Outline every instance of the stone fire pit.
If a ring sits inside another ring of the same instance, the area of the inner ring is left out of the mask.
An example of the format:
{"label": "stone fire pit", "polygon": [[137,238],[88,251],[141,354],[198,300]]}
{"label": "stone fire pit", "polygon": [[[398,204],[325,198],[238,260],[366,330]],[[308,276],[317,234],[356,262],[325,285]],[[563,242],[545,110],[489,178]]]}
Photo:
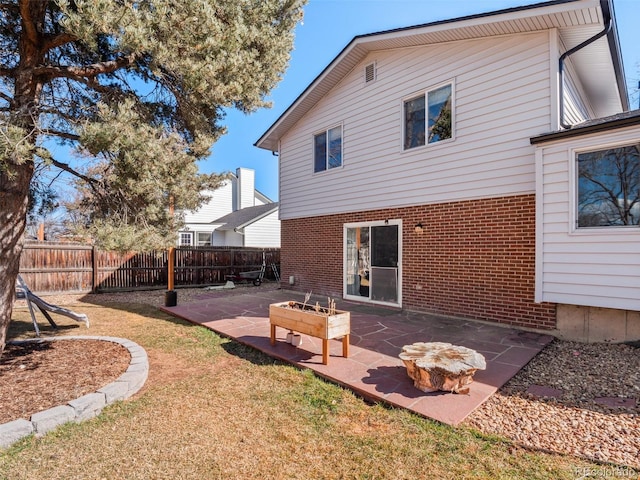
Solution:
{"label": "stone fire pit", "polygon": [[418,342],[411,345],[402,346],[402,352],[398,355],[406,366],[408,376],[414,380],[414,386],[423,392],[446,391],[456,393],[467,394],[475,371],[486,369],[485,357],[477,352],[466,347],[453,345],[449,343],[435,342],[428,343]]}

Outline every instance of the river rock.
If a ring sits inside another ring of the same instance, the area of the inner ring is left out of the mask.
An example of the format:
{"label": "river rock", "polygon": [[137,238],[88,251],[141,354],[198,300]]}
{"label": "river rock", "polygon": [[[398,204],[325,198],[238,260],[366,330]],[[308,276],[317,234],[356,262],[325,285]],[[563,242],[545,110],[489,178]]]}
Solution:
{"label": "river rock", "polygon": [[411,345],[402,346],[402,352],[398,355],[407,368],[407,374],[414,382],[414,386],[423,392],[446,391],[464,394],[469,392],[468,385],[472,382],[472,378],[476,371],[486,369],[485,357],[477,352],[468,348],[440,342],[418,342]]}

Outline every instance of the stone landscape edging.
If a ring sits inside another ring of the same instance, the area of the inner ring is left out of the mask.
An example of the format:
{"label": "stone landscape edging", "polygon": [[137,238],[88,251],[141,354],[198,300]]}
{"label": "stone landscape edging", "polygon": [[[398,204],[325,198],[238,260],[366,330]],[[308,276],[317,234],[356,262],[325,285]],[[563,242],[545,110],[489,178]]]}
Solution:
{"label": "stone landscape edging", "polygon": [[100,336],[64,336],[62,337],[47,337],[20,341],[8,342],[14,344],[19,344],[63,340],[90,340],[107,341],[119,344],[128,349],[131,357],[130,364],[126,371],[113,382],[99,389],[95,392],[87,394],[65,404],[41,411],[31,415],[31,420],[19,419],[0,425],[0,448],[4,449],[21,439],[32,434],[41,436],[63,424],[73,421],[79,422],[98,416],[105,406],[130,397],[141,389],[148,377],[149,365],[147,353],[141,346],[130,340],[116,337]]}

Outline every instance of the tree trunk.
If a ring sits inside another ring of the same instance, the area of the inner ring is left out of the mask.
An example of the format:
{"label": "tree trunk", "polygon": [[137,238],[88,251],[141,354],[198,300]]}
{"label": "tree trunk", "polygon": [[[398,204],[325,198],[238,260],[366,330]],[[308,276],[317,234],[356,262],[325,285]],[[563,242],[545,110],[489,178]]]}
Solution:
{"label": "tree trunk", "polygon": [[15,294],[15,283],[19,270],[20,258],[23,246],[23,236],[26,224],[29,185],[33,174],[33,162],[29,161],[21,165],[13,166],[11,172],[15,175],[10,176],[4,171],[0,171],[0,324],[0,356],[4,349],[9,324],[11,320]]}
{"label": "tree trunk", "polygon": [[[12,74],[14,93],[10,111],[10,123],[23,129],[25,136],[22,151],[14,153],[15,157],[3,159],[7,169],[0,169],[0,356],[4,350],[8,329],[11,319],[15,295],[15,284],[18,273],[23,244],[23,236],[26,225],[30,185],[34,171],[33,155],[28,153],[29,149],[24,149],[24,143],[34,146],[37,140],[38,110],[43,83],[47,79],[34,76],[34,69],[41,64],[46,53],[42,29],[49,0],[32,1],[28,0],[19,0],[18,5],[21,17],[21,31],[18,43],[19,62]],[[27,159],[18,157],[27,154]]]}

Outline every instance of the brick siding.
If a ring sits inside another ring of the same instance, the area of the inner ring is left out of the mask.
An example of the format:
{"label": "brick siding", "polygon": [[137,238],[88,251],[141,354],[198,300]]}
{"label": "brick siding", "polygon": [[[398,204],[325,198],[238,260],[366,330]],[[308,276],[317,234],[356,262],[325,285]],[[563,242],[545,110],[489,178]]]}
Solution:
{"label": "brick siding", "polygon": [[[282,221],[281,268],[283,288],[342,298],[343,284],[343,224],[348,223],[401,219],[403,223],[402,240],[402,305],[405,309],[549,330],[556,327],[556,304],[534,302],[535,232],[535,195],[525,195],[487,199],[304,218]],[[425,233],[417,234],[414,230],[416,223],[422,223]],[[289,286],[289,276],[295,276],[295,286]]]}

